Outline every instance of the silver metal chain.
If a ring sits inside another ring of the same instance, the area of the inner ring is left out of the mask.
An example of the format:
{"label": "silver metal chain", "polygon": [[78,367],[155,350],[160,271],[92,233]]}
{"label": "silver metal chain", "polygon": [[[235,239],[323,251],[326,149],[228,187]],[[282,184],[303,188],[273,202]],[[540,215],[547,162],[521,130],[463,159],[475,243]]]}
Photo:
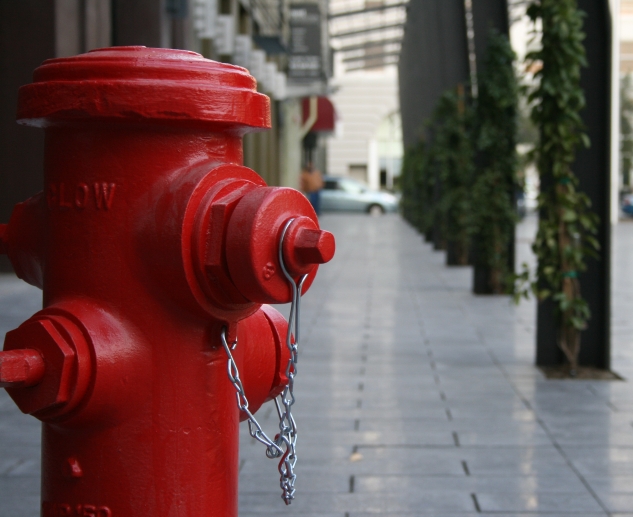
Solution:
{"label": "silver metal chain", "polygon": [[229,379],[235,388],[238,408],[247,415],[249,435],[266,446],[266,457],[271,458],[280,458],[278,468],[280,475],[280,486],[282,490],[282,498],[287,506],[291,503],[295,495],[295,486],[296,475],[294,470],[297,460],[296,448],[297,438],[297,427],[291,409],[295,402],[294,389],[294,380],[297,373],[298,351],[300,332],[300,303],[302,288],[308,275],[303,275],[298,281],[294,280],[285,266],[283,258],[283,242],[288,229],[294,219],[290,219],[285,225],[281,235],[278,250],[278,256],[282,271],[290,286],[292,294],[292,301],[290,310],[286,340],[286,345],[290,352],[290,356],[285,372],[288,379],[288,383],[279,397],[274,399],[279,419],[279,432],[273,440],[265,433],[255,417],[249,409],[249,405],[239,373],[237,366],[232,354],[237,345],[237,337],[229,346],[226,336],[226,328],[222,329],[221,337],[222,343],[228,358],[227,371]]}

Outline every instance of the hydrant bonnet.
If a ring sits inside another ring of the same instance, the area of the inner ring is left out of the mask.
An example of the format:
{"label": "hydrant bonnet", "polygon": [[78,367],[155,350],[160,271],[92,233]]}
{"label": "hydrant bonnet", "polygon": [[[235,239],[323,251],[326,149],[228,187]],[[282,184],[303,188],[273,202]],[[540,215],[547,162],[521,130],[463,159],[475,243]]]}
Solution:
{"label": "hydrant bonnet", "polygon": [[134,46],[99,49],[78,56],[47,60],[34,72],[34,83],[20,87],[17,118],[19,123],[38,127],[94,119],[164,122],[169,124],[199,122],[223,131],[234,127],[240,134],[259,129],[271,128],[269,98],[257,92],[255,79],[244,68],[205,59],[195,52]]}

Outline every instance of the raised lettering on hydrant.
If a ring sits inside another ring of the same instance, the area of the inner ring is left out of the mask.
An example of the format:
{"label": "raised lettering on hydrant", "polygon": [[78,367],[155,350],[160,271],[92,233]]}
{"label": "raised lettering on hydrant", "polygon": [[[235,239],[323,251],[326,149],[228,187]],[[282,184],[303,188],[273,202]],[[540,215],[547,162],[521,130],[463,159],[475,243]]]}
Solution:
{"label": "raised lettering on hydrant", "polygon": [[44,192],[16,206],[8,224],[0,225],[0,252],[7,253],[19,278],[44,290],[44,309],[7,334],[0,357],[0,382],[22,411],[42,420],[42,516],[47,517],[160,517],[237,516],[238,425],[245,417],[236,404],[235,389],[227,377],[227,357],[220,338],[225,328],[230,342],[240,341],[233,354],[252,413],[284,389],[290,353],[286,345],[287,322],[267,304],[291,302],[292,290],[282,266],[307,290],[319,266],[335,254],[332,235],[319,229],[317,217],[306,198],[293,189],[268,187],[255,172],[242,166],[242,135],[270,127],[269,99],[256,91],[255,80],[242,68],[209,61],[192,52],[138,47],[118,47],[46,62],[34,72],[34,81],[19,91],[18,123],[45,129]]}

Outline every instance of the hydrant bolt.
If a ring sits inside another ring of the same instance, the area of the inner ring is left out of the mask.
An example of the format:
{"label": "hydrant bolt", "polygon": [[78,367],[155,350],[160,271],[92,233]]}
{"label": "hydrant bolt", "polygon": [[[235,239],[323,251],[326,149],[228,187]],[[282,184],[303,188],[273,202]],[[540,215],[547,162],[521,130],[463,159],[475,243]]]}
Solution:
{"label": "hydrant bolt", "polygon": [[[62,409],[69,401],[74,388],[73,373],[76,369],[77,354],[67,337],[63,335],[57,325],[49,318],[29,320],[16,329],[7,333],[4,345],[4,351],[0,353],[0,358],[6,354],[18,354],[23,357],[34,351],[39,355],[40,369],[37,359],[33,360],[33,374],[28,380],[31,384],[23,382],[7,386],[9,394],[22,412],[29,414]],[[23,389],[29,385],[33,387],[27,390]]]}
{"label": "hydrant bolt", "polygon": [[322,264],[328,262],[333,258],[335,245],[333,235],[329,232],[316,229],[305,228],[301,228],[298,232],[294,243],[295,253],[298,259],[305,264]]}
{"label": "hydrant bolt", "polygon": [[328,262],[333,258],[335,250],[335,243],[334,236],[329,232],[319,229],[314,220],[309,217],[301,216],[294,219],[287,230],[283,245],[283,252],[285,264],[289,272],[293,275],[300,275],[309,273],[315,270],[315,266]]}
{"label": "hydrant bolt", "polygon": [[45,371],[45,365],[41,355],[38,351],[31,349],[24,349],[10,351],[0,352],[0,388],[21,387],[28,387],[33,386],[39,383],[44,375]]}

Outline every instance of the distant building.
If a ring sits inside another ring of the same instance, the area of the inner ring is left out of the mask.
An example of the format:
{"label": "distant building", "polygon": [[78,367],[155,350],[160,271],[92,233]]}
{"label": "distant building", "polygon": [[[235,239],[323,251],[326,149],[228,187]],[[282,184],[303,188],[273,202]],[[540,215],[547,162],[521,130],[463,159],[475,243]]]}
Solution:
{"label": "distant building", "polygon": [[619,19],[620,41],[620,72],[626,74],[633,73],[633,0],[620,0],[620,15]]}
{"label": "distant building", "polygon": [[[308,131],[302,111],[302,97],[326,95],[332,68],[327,31],[327,0],[134,0],[20,0],[0,2],[0,31],[3,39],[0,54],[0,223],[7,222],[14,204],[42,190],[43,135],[41,131],[18,126],[15,121],[18,87],[31,81],[32,73],[45,59],[79,54],[99,47],[127,45],[140,45],[193,50],[208,58],[243,66],[257,79],[259,90],[271,98],[272,130],[248,135],[244,141],[244,163],[258,172],[270,184],[297,187],[301,166],[303,138]],[[0,271],[10,269],[6,257],[0,257]]]}
{"label": "distant building", "polygon": [[327,172],[332,175],[352,177],[374,188],[393,188],[395,176],[399,174],[402,155],[402,135],[399,109],[397,63],[406,15],[404,3],[397,0],[330,0],[330,35],[335,56],[332,100],[336,106],[338,116],[336,133],[327,142]]}
{"label": "distant building", "polygon": [[336,91],[332,96],[339,117],[337,132],[328,142],[328,173],[332,175],[352,177],[376,189],[393,187],[393,178],[399,174],[402,151],[402,140],[398,101],[398,82],[397,71],[394,65],[384,69],[343,73],[333,79],[332,84]]}

